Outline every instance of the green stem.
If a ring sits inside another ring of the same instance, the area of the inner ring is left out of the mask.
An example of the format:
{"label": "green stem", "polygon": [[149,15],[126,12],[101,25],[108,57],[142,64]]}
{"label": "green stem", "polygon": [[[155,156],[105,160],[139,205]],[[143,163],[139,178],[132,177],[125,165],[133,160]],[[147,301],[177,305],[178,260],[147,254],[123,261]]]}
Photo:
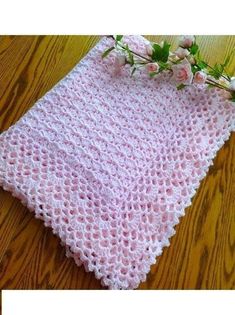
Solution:
{"label": "green stem", "polygon": [[227,79],[230,83],[230,76],[225,69],[224,71],[225,75],[226,73]]}
{"label": "green stem", "polygon": [[219,74],[225,79],[229,82],[231,81],[225,76],[219,72],[215,70],[215,69],[205,62],[203,61],[207,67],[216,72],[218,73],[216,74]]}
{"label": "green stem", "polygon": [[[136,64],[141,65],[141,66],[146,64],[149,63],[153,62],[153,60],[141,55],[140,54],[133,51],[134,50],[129,49],[129,53],[130,52],[134,55],[142,59],[148,61],[146,62],[136,62]],[[214,81],[208,78],[207,77],[206,83],[212,85],[216,87],[227,91],[231,93],[231,90],[225,87],[217,82]],[[127,50],[125,46],[123,46],[120,42],[116,42],[122,49],[126,51]],[[210,65],[203,61],[207,67],[215,71],[213,67],[210,66]],[[221,76],[229,82],[230,82],[229,77],[225,77],[222,73]],[[175,62],[169,58],[169,61],[174,64],[178,62]],[[116,39],[112,36],[107,36],[110,37],[115,40]],[[171,69],[167,68],[169,69],[164,69],[171,71]],[[217,73],[219,74],[218,71]]]}
{"label": "green stem", "polygon": [[214,86],[219,88],[222,89],[223,89],[231,93],[231,90],[216,82],[210,79],[207,79],[206,82],[207,83]]}
{"label": "green stem", "polygon": [[[130,49],[129,50],[130,52],[135,55],[138,56],[138,57],[143,59],[149,62],[152,62],[152,59],[150,59],[135,52]],[[126,47],[124,46],[119,42],[116,43],[123,49],[126,50]],[[112,35],[111,37],[115,40],[115,39]]]}
{"label": "green stem", "polygon": [[[152,60],[135,52],[130,49],[129,50],[133,55],[138,56],[138,57],[143,59],[149,62],[152,62]],[[116,43],[123,49],[126,50],[126,48],[122,45],[120,43]]]}
{"label": "green stem", "polygon": [[[139,57],[140,58],[141,58],[145,60],[149,63],[152,63],[153,61],[153,60],[144,56],[143,56],[136,52],[130,49],[129,50],[130,52],[135,55]],[[126,50],[126,47],[122,45],[118,42],[117,43],[122,49]],[[170,59],[170,58],[169,56],[169,61],[174,64],[176,64],[178,63],[174,61]],[[116,39],[112,36],[108,36],[114,39],[114,40]]]}

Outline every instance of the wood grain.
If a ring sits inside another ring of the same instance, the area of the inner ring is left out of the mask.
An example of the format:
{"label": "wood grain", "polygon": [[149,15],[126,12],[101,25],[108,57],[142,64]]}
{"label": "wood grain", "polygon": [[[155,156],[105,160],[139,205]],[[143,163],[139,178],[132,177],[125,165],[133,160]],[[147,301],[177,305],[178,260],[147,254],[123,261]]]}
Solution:
{"label": "wood grain", "polygon": [[[235,289],[235,137],[234,133],[218,154],[207,176],[203,181],[193,200],[192,206],[186,209],[186,216],[182,218],[180,223],[176,228],[176,234],[171,240],[171,246],[165,249],[162,255],[151,269],[146,282],[140,285],[139,289]],[[82,266],[78,268],[72,260],[65,257],[65,250],[61,246],[59,240],[16,199],[0,188],[0,289],[8,289],[102,289],[101,285],[92,273],[86,273]],[[71,70],[74,66],[98,40],[99,36],[0,36],[0,131],[5,130],[19,119],[35,102],[39,98]],[[235,36],[199,36],[198,41],[207,60],[212,64],[216,61],[223,61],[224,57],[235,47]],[[159,41],[166,37],[175,46],[178,39],[174,36],[146,36],[152,40]],[[231,73],[235,73],[235,58],[228,67]]]}

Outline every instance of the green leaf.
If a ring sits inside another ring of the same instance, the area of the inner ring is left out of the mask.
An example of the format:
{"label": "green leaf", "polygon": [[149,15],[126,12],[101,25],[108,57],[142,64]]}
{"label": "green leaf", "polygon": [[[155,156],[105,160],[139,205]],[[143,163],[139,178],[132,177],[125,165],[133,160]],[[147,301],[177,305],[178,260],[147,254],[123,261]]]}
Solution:
{"label": "green leaf", "polygon": [[195,57],[196,63],[197,65],[200,69],[201,70],[205,68],[207,68],[207,64],[206,62],[202,60],[200,53],[200,52],[198,49],[197,51],[194,57]]}
{"label": "green leaf", "polygon": [[126,50],[128,54],[129,60],[128,61],[131,66],[135,65],[134,64],[134,56],[132,52],[130,50],[128,44],[126,44]]}
{"label": "green leaf", "polygon": [[121,41],[121,40],[123,37],[123,35],[116,35],[116,41]]}
{"label": "green leaf", "polygon": [[220,78],[223,72],[223,66],[219,64],[215,64],[213,68],[209,71],[209,74],[215,78],[217,81]]}
{"label": "green leaf", "polygon": [[153,51],[152,58],[154,61],[159,61],[161,58],[161,51],[162,49],[158,44],[154,43],[152,47],[153,47]]}
{"label": "green leaf", "polygon": [[165,40],[162,48],[162,56],[160,60],[160,61],[167,62],[168,60],[169,54],[170,44],[168,44]]}
{"label": "green leaf", "polygon": [[177,90],[179,90],[183,89],[186,85],[182,84],[181,84],[177,86]]}
{"label": "green leaf", "polygon": [[211,84],[207,84],[207,87],[208,89],[215,88],[215,86]]}
{"label": "green leaf", "polygon": [[163,46],[163,47],[155,43],[154,43],[152,47],[153,47],[153,51],[152,58],[154,61],[161,61],[166,63],[168,60],[169,54],[170,44],[168,44],[165,40]]}
{"label": "green leaf", "polygon": [[160,70],[164,70],[169,68],[169,67],[168,63],[162,62],[163,61],[158,61],[159,67],[160,65]]}
{"label": "green leaf", "polygon": [[102,53],[102,58],[103,58],[107,57],[109,53],[113,50],[114,50],[115,47],[111,47],[104,51],[103,55]]}
{"label": "green leaf", "polygon": [[195,42],[189,49],[189,50],[192,55],[195,55],[198,51],[199,47]]}
{"label": "green leaf", "polygon": [[207,67],[207,64],[203,61],[201,60],[197,62],[197,65],[201,70]]}
{"label": "green leaf", "polygon": [[157,75],[157,72],[151,72],[150,71],[149,76],[152,78]]}
{"label": "green leaf", "polygon": [[134,57],[132,53],[130,51],[128,55],[129,56],[129,60],[132,67],[134,64]]}
{"label": "green leaf", "polygon": [[222,73],[223,71],[223,65],[219,64],[215,67],[218,72]]}
{"label": "green leaf", "polygon": [[200,71],[200,67],[199,67],[196,65],[191,65],[191,69],[193,74],[194,74],[198,71]]}
{"label": "green leaf", "polygon": [[235,102],[235,92],[231,92],[231,101],[234,102]]}

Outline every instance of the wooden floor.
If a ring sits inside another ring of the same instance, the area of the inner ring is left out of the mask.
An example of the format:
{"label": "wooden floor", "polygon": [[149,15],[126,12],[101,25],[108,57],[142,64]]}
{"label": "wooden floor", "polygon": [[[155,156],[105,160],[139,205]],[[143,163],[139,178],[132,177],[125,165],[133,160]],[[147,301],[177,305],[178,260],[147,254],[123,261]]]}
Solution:
{"label": "wooden floor", "polygon": [[[140,284],[140,289],[235,289],[235,133],[219,152],[212,167],[193,200],[193,205],[186,210],[186,215],[177,227],[176,234],[171,240],[171,246],[165,249],[163,254],[152,268],[145,283]],[[72,259],[67,259],[58,239],[17,200],[8,193],[0,189],[0,288],[37,289],[102,289],[100,283],[92,273],[86,273],[82,267],[77,267]],[[0,36],[0,131],[5,130],[19,119],[34,103],[38,99],[66,74],[98,40],[98,36]],[[235,46],[235,37],[229,36],[199,36],[198,41],[207,60],[213,64],[216,60],[222,62],[224,58]],[[231,73],[235,73],[235,58],[229,66]],[[175,43],[177,38],[165,36],[170,42]],[[160,40],[161,36],[150,37],[151,39]]]}

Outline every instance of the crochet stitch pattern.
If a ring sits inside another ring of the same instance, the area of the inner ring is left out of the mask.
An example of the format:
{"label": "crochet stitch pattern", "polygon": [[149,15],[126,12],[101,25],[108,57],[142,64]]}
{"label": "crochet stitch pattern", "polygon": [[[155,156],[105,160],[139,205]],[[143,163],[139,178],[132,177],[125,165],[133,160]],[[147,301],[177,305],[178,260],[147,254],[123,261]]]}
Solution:
{"label": "crochet stitch pattern", "polygon": [[[134,77],[130,77],[129,69],[125,67],[120,74],[114,74],[112,66],[116,52],[111,52],[108,58],[102,60],[101,55],[105,48],[109,47],[112,39],[103,37],[100,42],[76,65],[74,69],[33,106],[16,124],[0,135],[0,185],[19,199],[59,237],[66,248],[67,255],[73,257],[79,267],[82,263],[88,271],[93,271],[102,284],[112,289],[133,289],[146,279],[146,275],[165,246],[169,246],[169,238],[175,233],[174,227],[185,213],[185,208],[191,204],[191,200],[217,152],[235,129],[235,108],[224,96],[223,91],[193,85],[179,91],[171,81],[169,73],[162,73],[158,76],[150,79],[144,70],[139,72]],[[144,52],[147,40],[140,36],[125,36],[124,40],[135,50]]]}

